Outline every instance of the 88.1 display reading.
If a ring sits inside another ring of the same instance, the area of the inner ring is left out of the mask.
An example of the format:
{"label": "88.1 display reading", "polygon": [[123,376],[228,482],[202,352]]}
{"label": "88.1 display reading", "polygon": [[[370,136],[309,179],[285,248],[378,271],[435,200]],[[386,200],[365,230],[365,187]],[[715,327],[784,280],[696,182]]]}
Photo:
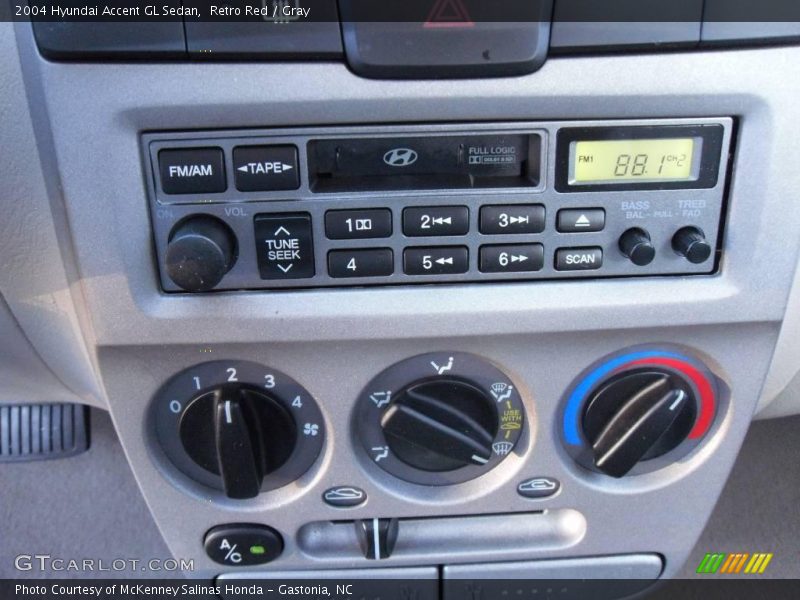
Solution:
{"label": "88.1 display reading", "polygon": [[673,138],[671,139],[639,139],[576,141],[572,143],[570,176],[570,184],[632,183],[636,181],[684,181],[696,178],[693,168],[696,142],[696,138]]}

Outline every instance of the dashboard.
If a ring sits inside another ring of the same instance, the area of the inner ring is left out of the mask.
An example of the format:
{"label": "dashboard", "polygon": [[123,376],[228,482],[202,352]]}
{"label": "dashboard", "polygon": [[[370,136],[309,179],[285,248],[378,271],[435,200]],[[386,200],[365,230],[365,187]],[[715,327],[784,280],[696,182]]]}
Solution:
{"label": "dashboard", "polygon": [[[732,31],[672,29],[671,42],[590,38],[588,23],[514,28],[500,37],[527,55],[499,60],[498,71],[454,53],[442,64],[412,53],[402,65],[391,51],[401,30],[346,16],[308,24],[314,57],[238,47],[248,41],[203,22],[181,28],[179,50],[163,44],[176,30],[169,21],[146,52],[93,38],[88,49],[46,23],[0,24],[0,48],[15,59],[0,65],[4,176],[0,332],[14,352],[0,358],[0,370],[16,374],[0,392],[0,402],[77,403],[108,411],[143,496],[173,556],[194,560],[196,576],[224,585],[271,580],[403,580],[405,598],[459,598],[481,580],[487,597],[500,597],[508,580],[616,579],[615,598],[679,574],[714,506],[753,418],[800,414],[797,398],[777,397],[798,373],[796,276],[800,215],[795,208],[798,78],[775,76],[774,68],[791,70],[800,56],[789,35],[732,43]],[[218,55],[192,59],[192,36],[219,42]]]}

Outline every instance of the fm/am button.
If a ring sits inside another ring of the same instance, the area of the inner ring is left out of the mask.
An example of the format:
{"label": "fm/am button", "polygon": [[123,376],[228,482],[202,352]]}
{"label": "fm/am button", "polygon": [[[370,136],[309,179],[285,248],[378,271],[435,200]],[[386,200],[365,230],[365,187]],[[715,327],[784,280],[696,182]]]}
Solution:
{"label": "fm/am button", "polygon": [[256,215],[254,222],[257,258],[261,278],[267,280],[294,279],[314,277],[315,271],[311,216],[307,213]]}
{"label": "fm/am button", "polygon": [[163,192],[170,195],[181,194],[200,194],[224,192],[227,187],[224,164],[223,151],[219,148],[185,148],[160,150],[158,157],[161,185]]}

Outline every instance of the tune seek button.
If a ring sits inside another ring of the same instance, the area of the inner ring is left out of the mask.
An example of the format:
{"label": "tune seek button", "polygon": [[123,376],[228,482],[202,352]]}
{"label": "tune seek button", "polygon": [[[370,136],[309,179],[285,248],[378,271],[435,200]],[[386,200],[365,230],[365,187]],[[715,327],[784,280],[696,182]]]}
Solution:
{"label": "tune seek button", "polygon": [[544,252],[542,244],[516,244],[514,245],[488,245],[480,247],[479,264],[481,272],[489,273],[522,272],[539,271],[544,265]]}
{"label": "tune seek button", "polygon": [[233,148],[233,165],[236,188],[240,191],[264,191],[293,190],[299,188],[300,184],[297,151],[297,147],[290,145],[278,145],[274,146],[245,146]]}
{"label": "tune seek button", "polygon": [[406,248],[404,252],[404,272],[409,275],[440,275],[465,273],[468,269],[468,249],[464,247],[424,247],[420,248]]}
{"label": "tune seek button", "polygon": [[380,249],[335,250],[328,253],[328,268],[330,276],[336,278],[371,277],[386,276],[393,274],[393,253],[391,249],[382,248]]}
{"label": "tune seek button", "polygon": [[261,278],[266,280],[308,278],[315,274],[311,218],[308,213],[256,215],[254,222],[257,259]]}
{"label": "tune seek button", "polygon": [[219,148],[186,148],[161,150],[158,155],[161,184],[162,190],[167,194],[198,194],[223,192],[227,189],[224,164],[223,151]]}
{"label": "tune seek button", "polygon": [[601,247],[588,247],[586,248],[562,248],[557,250],[555,258],[555,268],[559,271],[574,271],[595,270],[602,267],[603,259],[603,252]]}

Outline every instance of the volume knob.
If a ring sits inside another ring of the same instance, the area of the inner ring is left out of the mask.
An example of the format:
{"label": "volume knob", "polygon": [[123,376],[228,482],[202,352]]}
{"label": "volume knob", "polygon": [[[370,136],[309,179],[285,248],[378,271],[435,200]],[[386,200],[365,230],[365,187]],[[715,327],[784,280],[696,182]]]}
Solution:
{"label": "volume knob", "polygon": [[235,235],[227,225],[218,218],[207,215],[194,215],[180,222],[174,227],[170,235],[165,258],[167,274],[174,283],[184,290],[192,292],[208,291],[217,286],[225,275],[234,266],[237,256],[237,245]]}

